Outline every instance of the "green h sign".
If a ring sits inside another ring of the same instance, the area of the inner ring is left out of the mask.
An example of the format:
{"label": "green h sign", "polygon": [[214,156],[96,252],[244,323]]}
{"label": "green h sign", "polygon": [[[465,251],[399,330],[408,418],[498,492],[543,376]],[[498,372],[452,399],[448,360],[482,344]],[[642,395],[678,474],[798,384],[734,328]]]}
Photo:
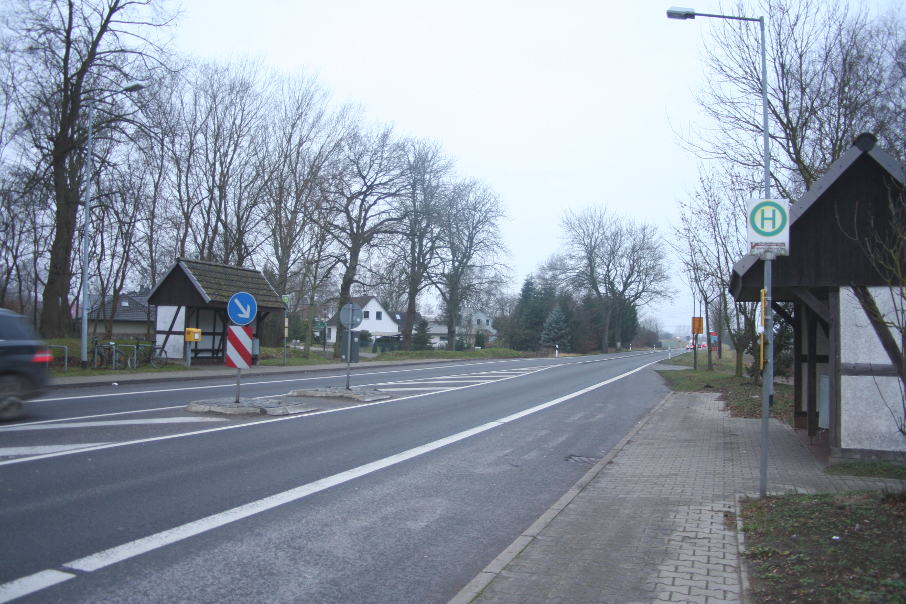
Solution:
{"label": "green h sign", "polygon": [[747,222],[749,254],[763,255],[770,252],[773,256],[788,255],[789,235],[789,221],[788,202],[781,200],[754,200],[748,203]]}

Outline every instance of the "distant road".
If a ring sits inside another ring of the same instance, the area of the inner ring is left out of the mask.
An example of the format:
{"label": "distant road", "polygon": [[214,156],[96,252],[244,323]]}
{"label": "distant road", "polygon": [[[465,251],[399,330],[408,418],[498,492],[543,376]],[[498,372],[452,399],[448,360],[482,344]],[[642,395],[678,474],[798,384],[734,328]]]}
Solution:
{"label": "distant road", "polygon": [[[271,419],[228,419],[187,414],[181,407],[193,400],[229,395],[230,380],[179,382],[57,391],[31,405],[29,419],[0,428],[0,514],[5,540],[0,555],[0,602],[19,596],[26,602],[445,602],[565,492],[668,392],[650,365],[666,356],[661,353],[629,353],[595,357],[468,362],[355,371],[352,383],[385,389],[394,400],[328,412]],[[322,375],[256,377],[242,384],[243,397],[282,393],[295,388],[344,384],[345,375],[335,372]]]}

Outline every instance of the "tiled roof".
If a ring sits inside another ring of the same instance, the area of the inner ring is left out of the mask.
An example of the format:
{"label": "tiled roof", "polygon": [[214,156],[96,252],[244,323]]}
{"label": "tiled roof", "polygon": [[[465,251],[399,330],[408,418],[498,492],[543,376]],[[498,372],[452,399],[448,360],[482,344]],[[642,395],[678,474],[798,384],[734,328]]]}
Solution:
{"label": "tiled roof", "polygon": [[[149,319],[147,299],[148,301],[148,295],[128,294],[120,294],[115,314],[110,312],[113,299],[111,295],[90,309],[88,316],[89,320],[106,320],[113,314],[115,321],[122,321],[147,322]],[[150,315],[152,319],[154,315],[153,311]]]}
{"label": "tiled roof", "polygon": [[[233,294],[243,291],[255,296],[259,309],[280,310],[285,308],[281,298],[259,270],[227,265],[204,261],[178,258],[176,263],[150,294],[151,303],[156,305],[159,298],[166,298],[168,304],[173,303],[174,297],[179,297],[180,292],[172,290],[184,289],[187,279],[197,295],[205,305],[225,306]],[[188,293],[183,304],[192,305],[192,296]]]}

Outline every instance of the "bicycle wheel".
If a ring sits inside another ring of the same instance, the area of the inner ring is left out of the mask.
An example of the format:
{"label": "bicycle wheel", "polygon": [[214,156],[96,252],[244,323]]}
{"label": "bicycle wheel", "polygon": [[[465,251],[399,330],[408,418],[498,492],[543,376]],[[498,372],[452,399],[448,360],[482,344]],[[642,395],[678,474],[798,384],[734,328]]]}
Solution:
{"label": "bicycle wheel", "polygon": [[115,369],[125,369],[129,367],[129,354],[122,349],[116,348],[112,356],[114,360],[113,367]]}
{"label": "bicycle wheel", "polygon": [[157,368],[164,366],[168,362],[167,354],[166,350],[160,347],[156,347],[151,351],[150,362],[150,366]]}

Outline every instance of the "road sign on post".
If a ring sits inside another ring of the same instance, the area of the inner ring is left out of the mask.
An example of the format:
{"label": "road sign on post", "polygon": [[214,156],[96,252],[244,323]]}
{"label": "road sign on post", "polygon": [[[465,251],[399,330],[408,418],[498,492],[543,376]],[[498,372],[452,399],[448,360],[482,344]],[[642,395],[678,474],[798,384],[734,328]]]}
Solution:
{"label": "road sign on post", "polygon": [[241,370],[250,367],[252,359],[252,328],[247,326],[228,326],[227,331],[227,338],[225,356],[225,364],[229,367],[237,368],[237,375],[235,395],[235,403],[239,405],[240,399],[240,388]]}
{"label": "road sign on post", "polygon": [[242,326],[247,325],[253,321],[257,315],[257,302],[253,295],[246,292],[237,292],[230,297],[227,306],[228,317],[234,324]]}
{"label": "road sign on post", "polygon": [[784,200],[777,200],[761,199],[748,202],[747,211],[747,239],[749,247],[749,254],[764,258],[767,254],[772,257],[789,255],[789,204]]}

